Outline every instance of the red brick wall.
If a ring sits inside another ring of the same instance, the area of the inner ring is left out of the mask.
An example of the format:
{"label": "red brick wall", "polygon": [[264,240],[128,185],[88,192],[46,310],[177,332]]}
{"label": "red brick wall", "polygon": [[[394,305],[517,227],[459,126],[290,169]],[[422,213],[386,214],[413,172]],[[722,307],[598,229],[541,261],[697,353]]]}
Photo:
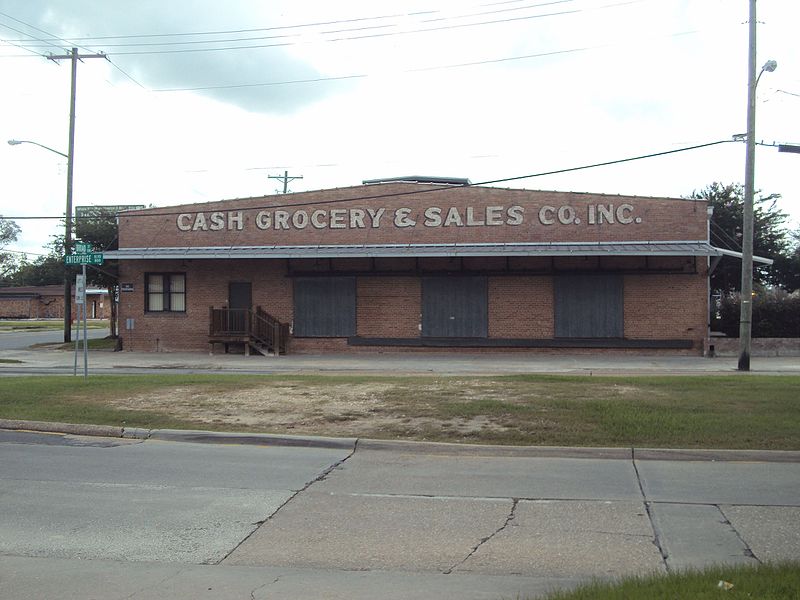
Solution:
{"label": "red brick wall", "polygon": [[[624,281],[624,307],[625,337],[631,339],[692,339],[696,350],[701,351],[707,334],[708,318],[707,283],[704,275],[626,275]],[[705,273],[705,265],[701,264],[703,271]]]}
{"label": "red brick wall", "polygon": [[[121,292],[119,314],[120,331],[125,349],[147,351],[208,350],[209,309],[212,305],[217,308],[228,305],[228,283],[248,281],[252,282],[252,302],[283,322],[290,322],[292,317],[291,280],[286,279],[286,261],[219,261],[191,260],[187,261],[120,261],[120,282],[133,283],[134,292]],[[186,272],[186,287],[187,309],[185,313],[145,313],[145,300],[144,295],[145,275],[149,272]],[[126,330],[128,318],[134,318],[134,331]]]}
{"label": "red brick wall", "polygon": [[[292,323],[292,279],[287,276],[286,261],[250,260],[237,263],[231,261],[123,261],[121,281],[134,284],[134,291],[121,293],[120,330],[126,349],[148,351],[208,350],[208,311],[210,306],[219,307],[227,304],[229,282],[248,281],[252,282],[253,302],[282,321]],[[699,352],[706,334],[707,311],[704,261],[699,261],[703,271],[699,274],[624,275],[624,337],[631,339],[691,339]],[[550,339],[554,334],[553,280],[551,276],[490,276],[488,283],[489,338]],[[357,277],[357,335],[361,337],[418,338],[421,318],[421,279],[411,276]],[[187,313],[144,313],[144,276],[145,272],[186,272]],[[339,350],[373,351],[368,349],[347,347],[345,339],[292,339],[291,352],[317,352]],[[135,319],[134,331],[125,330],[128,317]]]}
{"label": "red brick wall", "polygon": [[[36,298],[20,299],[0,298],[0,318],[49,319],[63,318],[64,312],[63,296],[51,296],[47,295]],[[87,317],[92,319],[91,309],[92,303],[96,305],[96,318],[103,319],[110,317],[110,307],[107,295],[99,296],[91,295],[87,297]],[[72,320],[76,320],[78,312],[78,306],[72,299]]]}
{"label": "red brick wall", "polygon": [[552,277],[490,277],[489,282],[489,338],[546,339],[554,337],[553,283]]}
{"label": "red brick wall", "polygon": [[[120,218],[120,247],[174,247],[351,244],[530,242],[574,242],[671,240],[701,240],[707,238],[706,203],[690,200],[474,187],[438,189],[427,184],[384,184],[320,191],[137,211]],[[323,225],[332,223],[331,211],[339,211],[335,228],[291,225],[275,227],[274,217],[269,228],[256,227],[259,211],[268,211],[273,218],[278,210],[291,215],[305,211],[307,217],[315,210],[326,210]],[[443,215],[451,208],[458,210],[462,224],[426,226],[425,209],[439,207]],[[384,209],[379,228],[370,227],[372,220],[362,218],[364,227],[354,226],[349,219],[349,209],[362,211]],[[621,214],[626,223],[601,221],[598,205],[616,210],[627,204],[634,208]],[[416,225],[403,228],[394,224],[397,209],[407,209],[407,222],[414,221]],[[242,229],[234,223],[229,231],[228,213],[242,210]],[[521,224],[513,224],[508,211],[512,206],[521,207]],[[218,224],[211,223],[212,213],[219,211],[223,216]],[[502,207],[491,220],[486,214],[490,207]],[[557,210],[566,207],[562,217],[569,222],[560,222]],[[473,214],[473,226],[467,223],[468,210]],[[179,217],[183,227],[191,230],[183,232],[178,226]],[[496,225],[478,225],[490,221],[501,223]],[[199,212],[204,222],[195,221]],[[416,192],[410,195],[386,195]]]}
{"label": "red brick wall", "polygon": [[357,336],[366,337],[415,338],[420,337],[421,307],[421,279],[412,277],[360,277],[357,281]]}
{"label": "red brick wall", "polygon": [[37,307],[38,301],[34,299],[12,299],[0,298],[0,318],[12,319],[21,318],[38,318]]}

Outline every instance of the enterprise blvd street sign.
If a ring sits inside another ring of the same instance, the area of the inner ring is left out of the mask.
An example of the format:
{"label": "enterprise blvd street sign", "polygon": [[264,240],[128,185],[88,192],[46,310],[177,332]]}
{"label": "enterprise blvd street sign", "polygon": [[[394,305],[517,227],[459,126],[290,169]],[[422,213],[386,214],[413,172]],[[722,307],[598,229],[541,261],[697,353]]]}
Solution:
{"label": "enterprise blvd street sign", "polygon": [[104,261],[103,253],[90,253],[86,254],[65,255],[64,259],[65,265],[80,265],[84,264],[95,265],[102,265]]}

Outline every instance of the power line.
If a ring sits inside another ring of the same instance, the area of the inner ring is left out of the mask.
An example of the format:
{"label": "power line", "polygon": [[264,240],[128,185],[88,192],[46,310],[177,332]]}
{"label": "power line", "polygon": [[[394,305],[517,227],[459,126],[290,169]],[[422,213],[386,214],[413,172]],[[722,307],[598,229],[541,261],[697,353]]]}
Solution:
{"label": "power line", "polygon": [[[114,52],[115,56],[132,56],[197,53],[270,48],[310,44],[321,42],[328,43],[425,33],[497,24],[573,14],[595,10],[602,10],[646,1],[648,0],[629,0],[594,8],[568,10],[532,15],[450,25],[445,25],[420,29],[367,34],[308,41],[287,41],[263,44],[254,44],[218,47],[190,48],[151,50],[141,50]],[[271,36],[217,40],[197,40],[182,42],[121,44],[105,44],[105,48],[140,46],[161,46],[198,44],[215,44],[239,41],[256,41],[298,36]],[[465,18],[471,15],[451,17],[445,17],[420,22],[430,22]],[[363,28],[326,32],[322,32],[323,35],[358,30]],[[551,2],[522,8],[532,8],[556,4],[561,2]],[[382,28],[395,26],[391,24],[378,26]]]}
{"label": "power line", "polygon": [[[72,43],[51,33],[0,11],[0,16],[8,18],[29,28],[51,37],[50,39],[62,42],[72,47]],[[25,32],[12,28],[5,24],[0,23],[4,27],[20,33],[35,40],[47,44],[47,47],[54,47],[61,50],[62,48],[46,39],[38,38]],[[79,46],[81,49],[89,51],[87,48]],[[17,40],[20,41],[27,41],[25,40]]]}
{"label": "power line", "polygon": [[[10,40],[5,40],[7,39],[0,38],[0,42],[6,43],[8,44],[29,52],[38,57],[46,57],[46,55],[40,53],[28,47],[17,44]],[[24,55],[24,57],[28,57],[30,55]]]}
{"label": "power line", "polygon": [[[143,42],[112,44],[105,43],[104,48],[143,47],[212,44],[302,37],[302,32],[297,34],[230,38],[215,40],[206,39],[183,41],[151,42]],[[420,20],[419,23],[428,23],[441,22],[499,13],[524,10],[574,0],[561,0],[561,2],[552,2],[540,4],[458,15],[447,17],[440,17]],[[322,35],[327,35],[341,33],[355,32],[396,27],[397,23],[380,24],[318,32]],[[537,18],[541,16],[549,16],[582,12],[590,9],[580,9],[542,15],[530,15],[521,19]],[[439,29],[425,29],[402,32],[388,33],[392,35],[437,30]],[[268,28],[262,30],[275,30],[298,27],[308,27],[305,25]],[[483,25],[494,21],[473,23],[467,25]],[[622,4],[628,4],[645,0],[631,0]],[[360,39],[357,37],[344,39]],[[337,40],[323,40],[327,41],[339,41]],[[442,11],[432,11],[433,13]]]}
{"label": "power line", "polygon": [[[422,29],[381,33],[325,39],[320,41],[327,43],[335,43],[345,41],[368,39],[425,33],[504,23],[515,21],[569,14],[576,11],[561,11],[563,12],[531,16],[474,23],[434,27]],[[163,55],[172,54],[203,53],[224,51],[258,49],[292,46],[296,45],[316,43],[314,40],[307,42],[286,42],[232,46],[227,46],[216,48],[189,48],[169,50],[152,50],[115,52],[114,55],[121,56]]]}
{"label": "power line", "polygon": [[[158,93],[167,92],[196,91],[230,89],[237,89],[253,87],[261,87],[325,82],[367,78],[375,76],[364,72],[364,74],[352,74],[348,75],[268,82],[193,87],[183,88],[163,88],[150,90]],[[595,46],[552,51],[520,56],[507,57],[462,63],[408,69],[400,71],[400,73],[420,73],[439,70],[446,70],[521,60],[581,52],[602,48],[607,46]]]}
{"label": "power line", "polygon": [[269,175],[267,179],[275,179],[283,181],[283,194],[288,194],[288,185],[291,181],[296,180],[303,179],[303,176],[288,176],[288,170],[285,170],[283,176],[275,176]]}
{"label": "power line", "polygon": [[49,254],[35,252],[18,250],[8,249],[2,248],[4,249],[0,249],[0,254],[5,253],[17,254],[28,255],[28,254],[38,256],[49,256]]}
{"label": "power line", "polygon": [[[580,47],[549,51],[532,54],[496,58],[460,63],[415,68],[402,70],[397,72],[404,74],[421,73],[440,70],[447,70],[531,59],[590,51],[614,47],[618,44],[610,43],[594,46]],[[366,73],[357,74],[268,82],[236,84],[227,84],[178,88],[161,88],[150,90],[159,93],[250,88],[300,84],[368,78],[376,75]],[[697,34],[700,30],[692,30],[672,33],[664,37],[670,38]]]}
{"label": "power line", "polygon": [[[741,242],[735,239],[723,228],[714,221],[712,216],[710,222],[711,228],[716,230],[714,233],[719,241],[725,243],[727,249],[739,252],[741,249]],[[727,243],[729,242],[734,246],[732,247]]]}
{"label": "power line", "polygon": [[[253,210],[336,204],[350,202],[408,196],[427,193],[438,192],[459,187],[476,187],[533,178],[613,165],[674,154],[733,142],[733,140],[720,140],[712,142],[659,152],[579,166],[555,170],[461,185],[448,185],[410,191],[358,196],[328,200],[321,200],[297,203],[273,204],[262,206],[247,207],[247,210]],[[164,212],[140,214],[125,212],[124,217],[138,217],[171,216],[182,214],[184,211],[168,211]],[[38,220],[59,219],[63,216],[5,216],[6,220]]]}
{"label": "power line", "polygon": [[147,90],[145,86],[132,77],[132,76],[122,69],[115,63],[109,58],[108,59],[109,63],[117,70],[121,73],[127,78],[141,88]]}
{"label": "power line", "polygon": [[[443,11],[438,10],[417,11],[409,13],[396,13],[383,15],[295,24],[243,29],[164,33],[79,37],[73,39],[77,41],[100,41],[120,39],[154,38],[171,37],[184,37],[237,34],[287,30],[343,24],[395,18],[403,18],[437,14]],[[547,2],[543,2],[515,9],[528,8],[535,8],[559,4],[572,3],[576,0],[554,0]],[[524,0],[512,0],[512,2],[500,2],[478,5],[479,6],[492,6],[520,2]],[[53,40],[65,41],[51,35]]]}

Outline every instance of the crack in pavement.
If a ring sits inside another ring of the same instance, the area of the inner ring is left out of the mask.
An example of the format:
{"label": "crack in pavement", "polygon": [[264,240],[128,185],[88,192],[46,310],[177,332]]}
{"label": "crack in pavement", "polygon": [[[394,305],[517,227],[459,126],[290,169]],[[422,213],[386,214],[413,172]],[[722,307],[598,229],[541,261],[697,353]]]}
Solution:
{"label": "crack in pavement", "polygon": [[504,530],[515,517],[515,512],[520,500],[517,498],[512,498],[512,507],[503,525],[486,537],[481,539],[476,546],[474,546],[467,556],[459,562],[443,572],[444,575],[452,574],[453,571],[462,565],[474,555],[480,547]]}
{"label": "crack in pavement", "polygon": [[638,538],[646,538],[650,539],[652,536],[645,534],[635,534],[620,532],[609,531],[597,530],[586,530],[585,534],[586,533],[592,533],[608,535],[623,537]]}
{"label": "crack in pavement", "polygon": [[255,594],[260,590],[268,586],[269,585],[273,585],[277,583],[281,579],[282,575],[280,575],[273,580],[266,582],[250,591],[250,600],[256,600]]}
{"label": "crack in pavement", "polygon": [[652,503],[647,499],[640,473],[636,464],[635,448],[631,448],[631,461],[643,502],[653,533],[652,541],[658,550],[667,573],[671,571],[668,561],[668,554],[661,541],[661,537],[652,510]]}
{"label": "crack in pavement", "polygon": [[733,524],[725,514],[720,505],[714,505],[722,516],[723,520],[722,522],[732,530],[744,546],[744,555],[755,560],[759,563],[763,562],[757,557],[739,531],[735,528]]}
{"label": "crack in pavement", "polygon": [[313,485],[326,479],[329,474],[342,465],[354,455],[358,448],[359,439],[356,439],[352,451],[346,456],[325,469],[322,473],[315,478],[304,485],[301,489],[297,490],[273,512],[264,519],[255,523],[256,527],[226,554],[214,564],[221,564],[229,557],[257,531],[276,516],[282,509],[299,495],[307,490]]}
{"label": "crack in pavement", "polygon": [[129,600],[134,598],[146,590],[158,588],[171,579],[176,577],[184,572],[188,567],[182,567],[177,569],[175,572],[168,575],[156,583],[144,586],[121,599],[122,600]]}

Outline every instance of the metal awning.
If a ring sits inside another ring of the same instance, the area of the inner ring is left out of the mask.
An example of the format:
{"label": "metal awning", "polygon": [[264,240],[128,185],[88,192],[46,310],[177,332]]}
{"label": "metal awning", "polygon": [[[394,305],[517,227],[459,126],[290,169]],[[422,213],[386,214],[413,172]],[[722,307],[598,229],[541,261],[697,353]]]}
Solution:
{"label": "metal awning", "polygon": [[[742,259],[742,253],[730,250],[718,248],[716,248],[721,256],[728,256],[740,259]],[[773,259],[765,258],[766,257],[753,256],[753,261],[768,265],[772,265],[775,261]]]}
{"label": "metal awning", "polygon": [[306,245],[175,247],[128,248],[105,252],[104,256],[109,259],[126,260],[174,259],[270,259],[363,258],[435,257],[540,256],[546,257],[561,256],[720,256],[731,253],[714,247],[705,241],[645,241],[639,242],[526,243],[436,244],[333,245]]}

